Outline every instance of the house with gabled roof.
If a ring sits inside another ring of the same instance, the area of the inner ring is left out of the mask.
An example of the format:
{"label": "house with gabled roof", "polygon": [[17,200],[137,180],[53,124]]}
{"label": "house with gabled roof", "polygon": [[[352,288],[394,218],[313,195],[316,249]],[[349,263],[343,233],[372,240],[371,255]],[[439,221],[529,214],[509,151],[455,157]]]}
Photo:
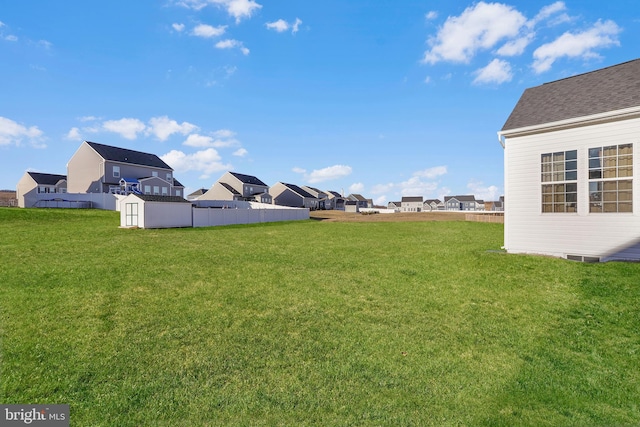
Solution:
{"label": "house with gabled roof", "polygon": [[127,195],[132,192],[143,194],[170,196],[184,196],[184,186],[173,177],[173,169],[163,161],[157,155],[88,141],[84,141],[68,162],[67,166],[68,188],[68,193],[106,193]]}
{"label": "house with gabled roof", "polygon": [[391,201],[387,203],[387,208],[389,209],[393,209],[398,212],[401,210],[402,206],[402,202],[400,201]]}
{"label": "house with gabled roof", "polygon": [[338,210],[344,210],[345,208],[345,198],[339,192],[331,190],[330,190],[328,191],[327,192],[327,196],[331,202],[333,209]]}
{"label": "house with gabled roof", "polygon": [[318,209],[330,209],[328,210],[334,209],[333,204],[333,199],[330,199],[328,193],[318,189],[314,187],[304,185],[300,187],[318,199]]}
{"label": "house with gabled roof", "polygon": [[307,208],[311,210],[316,210],[319,206],[319,200],[301,187],[294,184],[278,182],[269,189],[274,204],[282,206],[297,207]]}
{"label": "house with gabled roof", "polygon": [[457,195],[455,196],[445,196],[444,201],[445,210],[450,211],[474,211],[478,210],[477,206],[477,202],[474,195]]}
{"label": "house with gabled roof", "polygon": [[401,212],[421,212],[423,208],[423,196],[403,196],[401,199]]}
{"label": "house with gabled roof", "polygon": [[197,200],[198,200],[199,197],[205,194],[205,193],[209,190],[205,188],[201,188],[187,195],[186,199],[190,201]]}
{"label": "house with gabled roof", "polygon": [[255,176],[229,171],[222,175],[212,186],[206,193],[200,196],[199,200],[218,200],[241,201],[252,201],[269,204],[272,204],[272,198],[269,192],[269,186]]}
{"label": "house with gabled roof", "polygon": [[37,202],[36,194],[59,194],[67,192],[67,175],[33,172],[26,172],[17,184],[16,191],[16,195],[19,207],[33,207]]}
{"label": "house with gabled roof", "polygon": [[426,211],[435,211],[439,209],[439,206],[442,202],[438,199],[426,199],[423,203],[423,210]]}
{"label": "house with gabled roof", "polygon": [[359,209],[360,208],[371,208],[373,207],[373,203],[372,199],[367,199],[360,194],[349,194],[351,195],[347,196],[347,200],[349,200],[355,202]]}
{"label": "house with gabled roof", "polygon": [[640,260],[640,181],[638,148],[640,144],[640,58],[631,61],[532,87],[525,90],[497,136],[504,150],[504,185],[505,189],[504,246],[509,253],[523,253],[542,254],[583,261]]}

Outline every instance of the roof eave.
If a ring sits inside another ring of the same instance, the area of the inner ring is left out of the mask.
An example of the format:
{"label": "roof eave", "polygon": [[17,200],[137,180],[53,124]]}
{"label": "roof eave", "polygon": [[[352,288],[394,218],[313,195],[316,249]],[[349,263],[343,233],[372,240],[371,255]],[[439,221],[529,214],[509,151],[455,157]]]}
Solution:
{"label": "roof eave", "polygon": [[640,106],[639,106],[590,115],[541,124],[512,129],[504,129],[497,132],[499,141],[504,149],[505,145],[505,138],[510,137],[517,137],[568,129],[603,123],[625,120],[636,118],[640,118]]}

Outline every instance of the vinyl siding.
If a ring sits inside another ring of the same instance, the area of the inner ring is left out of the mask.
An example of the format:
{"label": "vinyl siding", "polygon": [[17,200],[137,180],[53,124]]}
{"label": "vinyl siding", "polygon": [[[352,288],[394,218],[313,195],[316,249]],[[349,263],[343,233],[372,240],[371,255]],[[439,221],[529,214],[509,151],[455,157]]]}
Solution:
{"label": "vinyl siding", "polygon": [[[640,210],[640,118],[512,138],[507,137],[505,143],[505,248],[512,253],[535,253],[556,256],[576,255],[620,259],[640,259]],[[633,143],[633,213],[589,213],[588,149],[597,147]],[[577,149],[578,173],[577,213],[541,213],[541,154]]]}

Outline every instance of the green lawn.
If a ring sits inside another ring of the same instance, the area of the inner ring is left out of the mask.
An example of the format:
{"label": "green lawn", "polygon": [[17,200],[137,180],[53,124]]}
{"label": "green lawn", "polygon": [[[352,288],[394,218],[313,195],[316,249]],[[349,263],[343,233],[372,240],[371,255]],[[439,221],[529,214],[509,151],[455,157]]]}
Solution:
{"label": "green lawn", "polygon": [[0,403],[70,403],[72,426],[200,426],[207,425],[272,426],[425,426],[429,425],[510,426],[591,426],[640,424],[640,263],[583,264],[543,257],[501,254],[502,225],[460,222],[348,223],[308,221],[199,229],[119,230],[119,213],[90,210],[33,210],[0,208]]}

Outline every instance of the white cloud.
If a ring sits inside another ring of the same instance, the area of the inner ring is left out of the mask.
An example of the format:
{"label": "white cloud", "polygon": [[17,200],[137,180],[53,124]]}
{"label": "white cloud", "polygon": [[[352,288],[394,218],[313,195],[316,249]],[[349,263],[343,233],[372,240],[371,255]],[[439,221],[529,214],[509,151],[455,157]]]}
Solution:
{"label": "white cloud", "polygon": [[438,12],[434,11],[431,11],[426,14],[425,15],[425,19],[430,20],[436,19],[438,16]]}
{"label": "white cloud", "polygon": [[263,6],[252,0],[178,0],[176,4],[196,10],[200,10],[210,4],[220,7],[226,10],[229,15],[235,18],[237,24],[242,19],[251,17],[255,11],[259,10]]}
{"label": "white cloud", "polygon": [[388,204],[386,196],[381,196],[373,200],[375,206],[387,206]]}
{"label": "white cloud", "polygon": [[173,23],[172,26],[174,30],[178,32],[182,32],[184,30],[185,26],[184,24],[180,23]]}
{"label": "white cloud", "polygon": [[603,22],[599,21],[591,28],[585,31],[578,33],[573,33],[567,32],[552,42],[541,46],[534,51],[534,57],[533,68],[536,73],[542,73],[549,70],[556,60],[563,57],[574,58],[582,58],[584,59],[600,57],[593,49],[604,48],[620,44],[616,36],[622,31],[615,22],[608,20]]}
{"label": "white cloud", "polygon": [[361,193],[365,188],[365,187],[363,183],[353,183],[348,189],[350,193]]}
{"label": "white cloud", "polygon": [[98,120],[98,118],[94,116],[84,116],[79,118],[79,120],[83,122],[94,121]]}
{"label": "white cloud", "polygon": [[200,24],[192,29],[191,35],[204,38],[211,38],[220,36],[225,33],[227,26],[222,26],[214,27],[210,25],[204,24]]}
{"label": "white cloud", "polygon": [[265,25],[267,29],[275,30],[277,32],[283,32],[288,30],[289,28],[289,24],[285,21],[283,19],[279,19],[279,20],[273,22],[267,23]]}
{"label": "white cloud", "polygon": [[265,24],[266,28],[280,33],[291,29],[293,35],[299,31],[299,27],[303,22],[297,17],[294,23],[289,23],[282,19],[273,22],[269,22]]}
{"label": "white cloud", "polygon": [[14,42],[18,41],[18,37],[14,35],[8,35],[4,37],[4,40]]}
{"label": "white cloud", "polygon": [[184,122],[180,124],[175,121],[170,119],[166,116],[150,118],[149,125],[146,130],[146,133],[155,135],[160,141],[166,141],[173,133],[180,133],[185,135],[194,131],[198,130],[198,126],[187,122]]}
{"label": "white cloud", "polygon": [[33,146],[40,148],[45,148],[41,141],[44,133],[36,126],[27,127],[7,118],[0,116],[0,146],[14,144],[19,146],[26,137]]}
{"label": "white cloud", "polygon": [[306,174],[306,170],[302,168],[298,167],[294,167],[292,170],[293,172],[301,174]]}
{"label": "white cloud", "polygon": [[459,62],[468,63],[473,56],[480,50],[487,50],[492,48],[500,41],[518,36],[521,28],[527,21],[524,15],[511,6],[503,4],[479,2],[475,5],[466,9],[461,15],[448,18],[439,30],[437,35],[429,40],[430,48],[424,55],[423,61],[430,64],[434,64],[441,61]]}
{"label": "white cloud", "polygon": [[420,176],[415,175],[409,179],[399,184],[400,192],[402,196],[417,196],[430,194],[434,192],[438,187],[438,183],[433,181],[422,181]]}
{"label": "white cloud", "polygon": [[413,172],[413,176],[422,178],[433,179],[443,175],[447,174],[448,170],[447,171],[447,166],[438,166],[430,168],[421,171]]}
{"label": "white cloud", "polygon": [[467,186],[471,193],[478,199],[486,201],[495,201],[499,199],[500,195],[499,189],[496,185],[485,186],[482,182],[478,181],[470,181]]}
{"label": "white cloud", "polygon": [[335,165],[328,167],[313,171],[306,176],[306,180],[310,183],[317,183],[326,181],[333,180],[345,177],[352,173],[352,169],[350,166],[342,165]]}
{"label": "white cloud", "polygon": [[102,127],[104,130],[116,133],[120,135],[126,139],[133,140],[137,138],[137,134],[143,132],[146,128],[143,122],[137,119],[129,118],[123,118],[119,120],[111,120],[103,122]]}
{"label": "white cloud", "polygon": [[537,15],[531,20],[526,25],[531,28],[540,22],[544,20],[548,19],[553,15],[566,10],[566,6],[564,2],[558,1],[550,5],[543,7]]}
{"label": "white cloud", "polygon": [[66,138],[71,140],[80,141],[83,139],[79,129],[78,127],[72,127],[69,131],[66,136]]}
{"label": "white cloud", "polygon": [[388,184],[378,184],[373,186],[371,190],[372,195],[373,194],[382,194],[390,192],[396,187],[395,184],[391,183],[386,183]]}
{"label": "white cloud", "polygon": [[238,146],[240,143],[237,139],[233,138],[235,133],[229,130],[224,129],[213,132],[211,136],[196,134],[189,135],[182,145],[201,148],[205,147],[213,147],[218,148]]}
{"label": "white cloud", "polygon": [[232,153],[233,156],[241,157],[245,157],[248,153],[247,149],[241,148]]}
{"label": "white cloud", "polygon": [[517,56],[522,54],[526,48],[533,41],[534,37],[534,33],[530,33],[523,36],[513,40],[508,41],[501,47],[496,51],[497,54],[503,56]]}
{"label": "white cloud", "polygon": [[476,71],[476,77],[473,82],[474,84],[493,83],[499,84],[511,81],[513,75],[511,70],[511,66],[507,61],[495,59],[485,67]]}
{"label": "white cloud", "polygon": [[296,18],[296,19],[292,26],[292,33],[294,34],[298,32],[299,30],[299,26],[303,23],[301,22],[303,21],[298,18]]}
{"label": "white cloud", "polygon": [[160,157],[164,161],[177,172],[197,171],[202,173],[202,178],[207,178],[213,173],[232,169],[231,165],[222,163],[221,158],[217,151],[213,147],[208,149],[190,154],[186,154],[178,150],[173,150]]}
{"label": "white cloud", "polygon": [[223,40],[216,43],[215,47],[219,49],[228,49],[237,48],[241,50],[241,51],[244,55],[248,55],[250,52],[248,48],[244,47],[243,43],[239,41],[232,39],[225,39],[227,40]]}

